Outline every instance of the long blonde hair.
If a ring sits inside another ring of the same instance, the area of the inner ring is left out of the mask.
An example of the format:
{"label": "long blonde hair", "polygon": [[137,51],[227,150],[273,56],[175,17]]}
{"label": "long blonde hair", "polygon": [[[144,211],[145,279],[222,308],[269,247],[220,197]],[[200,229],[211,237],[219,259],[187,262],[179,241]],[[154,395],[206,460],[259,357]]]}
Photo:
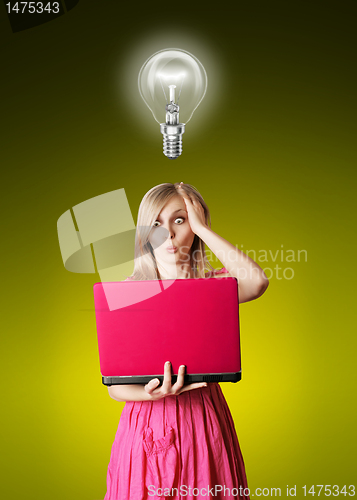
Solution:
{"label": "long blonde hair", "polygon": [[[151,244],[148,239],[151,229],[159,214],[168,201],[175,196],[180,196],[176,189],[180,183],[164,183],[151,188],[144,196],[139,207],[135,240],[135,246],[134,257],[135,261],[134,268],[132,275],[127,277],[133,280],[150,280],[161,279],[153,249]],[[193,271],[195,278],[205,278],[205,270],[212,272],[214,269],[208,261],[205,251],[205,243],[195,233],[195,236],[190,251],[190,266]],[[191,184],[185,184],[182,189],[186,192],[191,199],[200,202],[204,210],[205,222],[208,227],[211,227],[210,211],[201,194]]]}

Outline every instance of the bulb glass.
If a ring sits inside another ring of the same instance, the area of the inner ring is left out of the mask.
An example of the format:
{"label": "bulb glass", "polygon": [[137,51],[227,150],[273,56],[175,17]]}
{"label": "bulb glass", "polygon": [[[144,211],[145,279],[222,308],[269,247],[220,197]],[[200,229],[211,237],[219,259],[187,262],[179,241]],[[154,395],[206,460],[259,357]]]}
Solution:
{"label": "bulb glass", "polygon": [[207,77],[205,69],[198,59],[188,52],[178,49],[165,49],[154,54],[145,62],[140,71],[138,80],[139,90],[144,101],[151,111],[155,119],[159,123],[165,123],[166,106],[172,102],[178,105],[180,110],[180,123],[187,123],[191,118],[195,110],[205,95],[207,86]]}

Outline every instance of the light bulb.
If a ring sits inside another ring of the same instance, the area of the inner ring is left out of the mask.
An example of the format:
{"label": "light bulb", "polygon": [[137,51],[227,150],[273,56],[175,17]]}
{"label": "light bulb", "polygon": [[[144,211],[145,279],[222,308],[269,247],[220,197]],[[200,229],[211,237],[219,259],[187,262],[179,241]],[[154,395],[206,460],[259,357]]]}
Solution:
{"label": "light bulb", "polygon": [[[178,49],[164,49],[149,57],[140,70],[138,81],[139,89],[142,98],[151,111],[155,119],[160,125],[160,130],[163,135],[163,152],[169,159],[175,159],[182,154],[182,135],[185,130],[185,126],[204,97],[207,86],[207,76],[204,68],[198,59],[188,52]],[[165,123],[161,123],[166,115]],[[181,115],[182,124],[180,120],[179,115]]]}

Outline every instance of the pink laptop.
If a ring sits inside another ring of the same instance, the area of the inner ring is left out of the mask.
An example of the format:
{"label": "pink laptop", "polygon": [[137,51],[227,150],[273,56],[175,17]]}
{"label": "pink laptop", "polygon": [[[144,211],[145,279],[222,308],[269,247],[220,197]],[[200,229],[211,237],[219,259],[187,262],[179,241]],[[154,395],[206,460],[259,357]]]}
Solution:
{"label": "pink laptop", "polygon": [[131,281],[96,283],[94,287],[94,296],[100,364],[103,385],[130,384],[145,384],[155,377],[163,382],[164,363],[169,360],[172,365],[172,383],[176,382],[179,366],[186,365],[185,384],[196,382],[238,382],[241,378],[238,295],[237,279],[232,277],[219,278]]}

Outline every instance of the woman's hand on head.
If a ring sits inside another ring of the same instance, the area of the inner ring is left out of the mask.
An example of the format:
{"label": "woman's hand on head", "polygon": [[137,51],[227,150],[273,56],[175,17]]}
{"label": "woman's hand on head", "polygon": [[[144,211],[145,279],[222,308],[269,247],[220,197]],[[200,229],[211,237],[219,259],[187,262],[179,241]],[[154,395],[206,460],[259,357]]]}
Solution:
{"label": "woman's hand on head", "polygon": [[205,219],[205,215],[203,207],[199,201],[195,199],[191,200],[190,196],[185,192],[184,184],[181,182],[176,191],[183,197],[185,203],[188,216],[188,221],[190,225],[192,231],[197,235],[203,227],[207,227]]}
{"label": "woman's hand on head", "polygon": [[164,366],[164,378],[162,386],[158,388],[157,387],[160,382],[159,379],[152,379],[149,383],[145,385],[145,391],[151,396],[152,400],[157,400],[170,395],[178,395],[186,391],[196,389],[202,387],[207,387],[207,383],[195,383],[184,385],[185,366],[183,365],[180,366],[176,383],[172,385],[171,380],[172,373],[171,372],[171,362],[166,362]]}

